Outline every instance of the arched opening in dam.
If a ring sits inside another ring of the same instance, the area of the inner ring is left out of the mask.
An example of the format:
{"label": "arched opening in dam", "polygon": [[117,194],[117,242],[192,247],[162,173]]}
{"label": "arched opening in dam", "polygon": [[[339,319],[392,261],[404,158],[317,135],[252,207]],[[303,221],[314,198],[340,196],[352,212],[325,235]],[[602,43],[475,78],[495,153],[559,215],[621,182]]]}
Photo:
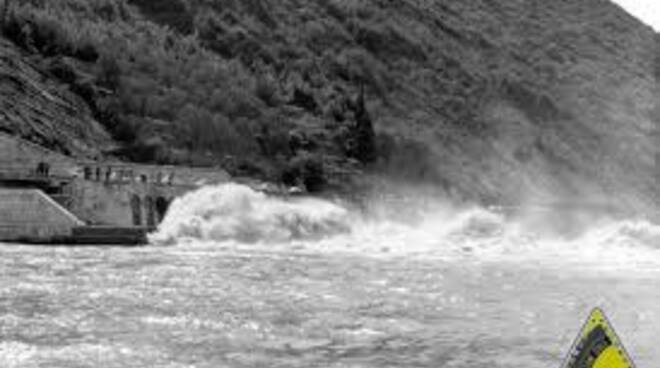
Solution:
{"label": "arched opening in dam", "polygon": [[157,219],[158,223],[160,223],[165,217],[171,203],[171,200],[166,198],[162,196],[158,196],[160,197],[157,197],[155,203]]}

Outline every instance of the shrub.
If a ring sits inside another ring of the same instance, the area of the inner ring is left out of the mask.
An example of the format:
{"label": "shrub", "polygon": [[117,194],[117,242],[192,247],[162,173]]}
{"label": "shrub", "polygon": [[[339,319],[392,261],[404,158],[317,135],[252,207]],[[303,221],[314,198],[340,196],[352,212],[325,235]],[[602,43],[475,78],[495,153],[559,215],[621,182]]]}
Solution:
{"label": "shrub", "polygon": [[255,85],[255,93],[257,97],[261,99],[264,103],[270,107],[274,107],[278,106],[280,102],[278,94],[278,90],[277,85],[274,79],[269,75],[260,74],[257,78]]}
{"label": "shrub", "polygon": [[327,182],[325,175],[324,165],[321,156],[305,152],[301,152],[287,162],[286,166],[281,175],[281,180],[285,185],[292,186],[296,186],[303,185],[308,192],[318,192],[322,191]]}
{"label": "shrub", "polygon": [[162,25],[167,26],[183,34],[189,34],[194,31],[193,16],[190,12],[185,3],[180,0],[161,0],[157,1],[149,0],[130,0],[129,2],[136,5],[141,11],[147,17]]}
{"label": "shrub", "polygon": [[116,59],[111,56],[106,54],[101,57],[98,64],[98,76],[97,78],[100,85],[109,89],[114,90],[118,89],[120,85],[121,69]]}

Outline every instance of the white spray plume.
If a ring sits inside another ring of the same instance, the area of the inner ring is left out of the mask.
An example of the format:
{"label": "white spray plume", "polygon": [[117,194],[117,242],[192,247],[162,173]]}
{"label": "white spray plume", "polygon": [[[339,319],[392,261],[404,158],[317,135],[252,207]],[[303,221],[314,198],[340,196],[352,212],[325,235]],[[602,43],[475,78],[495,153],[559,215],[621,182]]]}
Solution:
{"label": "white spray plume", "polygon": [[592,225],[569,237],[549,236],[546,228],[553,228],[552,223],[562,217],[561,213],[537,214],[533,216],[527,211],[528,218],[522,218],[520,213],[508,215],[501,211],[473,207],[459,209],[439,200],[437,205],[424,205],[417,216],[413,216],[414,201],[395,201],[390,212],[404,213],[401,202],[411,214],[405,216],[408,220],[388,218],[382,208],[388,205],[383,202],[377,211],[350,211],[339,205],[322,199],[302,198],[280,198],[267,195],[238,184],[225,184],[200,189],[175,201],[157,232],[149,237],[154,244],[219,244],[244,247],[265,246],[270,249],[299,250],[318,252],[356,252],[362,255],[377,256],[421,256],[425,258],[460,259],[476,262],[489,261],[544,262],[570,264],[585,263],[613,268],[627,268],[655,264],[660,270],[660,226],[644,220],[594,220]]}
{"label": "white spray plume", "polygon": [[313,239],[346,231],[349,229],[348,211],[329,202],[310,198],[303,198],[287,200],[271,197],[243,185],[233,184],[224,184],[217,186],[209,186],[188,194],[174,201],[171,206],[166,217],[155,234],[151,234],[150,241],[160,244],[172,244],[183,238],[222,242],[231,240],[245,243],[268,242],[274,243],[291,241],[297,239]]}

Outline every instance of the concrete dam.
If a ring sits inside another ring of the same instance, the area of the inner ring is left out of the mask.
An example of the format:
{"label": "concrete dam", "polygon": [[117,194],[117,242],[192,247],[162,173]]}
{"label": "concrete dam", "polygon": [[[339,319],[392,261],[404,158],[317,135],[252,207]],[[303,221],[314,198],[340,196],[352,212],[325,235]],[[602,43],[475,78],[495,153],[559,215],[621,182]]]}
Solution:
{"label": "concrete dam", "polygon": [[130,164],[95,160],[76,160],[9,135],[0,134],[0,241],[9,242],[71,244],[140,244],[146,242],[146,234],[156,228],[165,215],[173,199],[201,186],[229,182],[229,175],[221,169]]}
{"label": "concrete dam", "polygon": [[7,241],[19,241],[33,239],[62,239],[71,236],[72,229],[83,226],[83,222],[70,212],[40,190],[36,189],[0,189],[0,239]]}

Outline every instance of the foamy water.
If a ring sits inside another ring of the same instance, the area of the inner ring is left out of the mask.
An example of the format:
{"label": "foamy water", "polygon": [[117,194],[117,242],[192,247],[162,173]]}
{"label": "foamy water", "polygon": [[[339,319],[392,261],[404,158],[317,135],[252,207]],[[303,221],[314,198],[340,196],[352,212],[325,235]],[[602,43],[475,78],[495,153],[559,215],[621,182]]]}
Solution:
{"label": "foamy water", "polygon": [[166,218],[157,232],[151,235],[151,241],[158,245],[194,244],[198,245],[291,251],[332,252],[349,252],[381,257],[386,256],[430,257],[447,260],[468,258],[478,262],[526,262],[556,264],[582,264],[601,269],[656,269],[660,264],[660,226],[645,220],[612,220],[606,216],[594,217],[592,223],[570,236],[548,232],[560,216],[549,211],[533,213],[526,211],[526,216],[506,215],[501,211],[472,207],[463,208],[446,206],[438,206],[416,216],[417,221],[396,221],[384,216],[377,216],[367,211],[352,211],[336,203],[313,198],[274,198],[241,185],[229,184],[205,188],[181,198],[174,202]]}
{"label": "foamy water", "polygon": [[377,203],[388,210],[357,210],[332,202],[310,198],[283,199],[266,196],[238,184],[204,188],[175,202],[158,232],[152,235],[153,245],[142,248],[46,247],[0,245],[0,367],[17,368],[144,368],[257,368],[261,367],[378,368],[538,368],[559,367],[589,311],[597,306],[604,308],[639,367],[654,367],[660,359],[656,336],[660,335],[660,268],[657,225],[645,220],[615,220],[593,215],[593,223],[566,236],[543,224],[563,216],[541,214],[520,216],[496,210],[429,205],[417,214],[389,203]]}
{"label": "foamy water", "polygon": [[350,230],[348,211],[329,202],[310,198],[288,201],[270,197],[265,194],[255,191],[246,186],[235,184],[226,184],[213,187],[206,187],[175,200],[168,212],[157,233],[151,236],[152,242],[162,244],[172,244],[182,240],[218,241],[216,242],[234,241],[244,243],[260,243],[265,242],[276,243],[289,242],[295,240],[309,240],[321,238]]}

